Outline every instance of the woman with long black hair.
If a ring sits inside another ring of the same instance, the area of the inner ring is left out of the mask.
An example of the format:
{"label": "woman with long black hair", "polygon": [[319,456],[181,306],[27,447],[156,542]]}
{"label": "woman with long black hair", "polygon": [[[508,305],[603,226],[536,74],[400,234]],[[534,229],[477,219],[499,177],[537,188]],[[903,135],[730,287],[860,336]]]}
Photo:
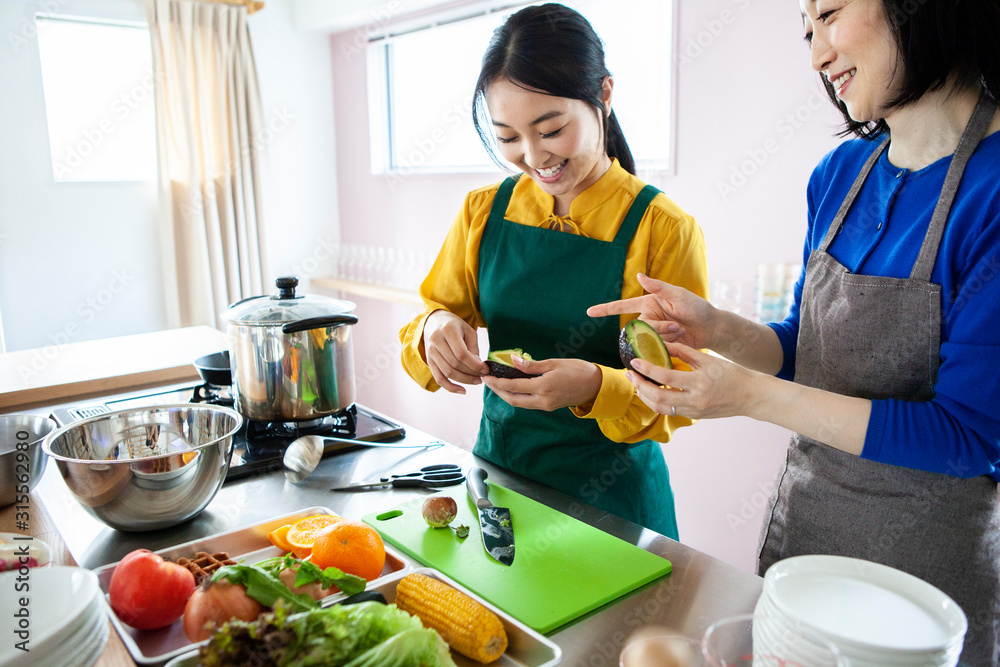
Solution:
{"label": "woman with long black hair", "polygon": [[[961,661],[977,667],[1000,666],[1000,314],[1000,123],[996,100],[1000,92],[1000,4],[995,0],[799,0],[812,62],[855,137],[830,152],[813,172],[808,191],[809,215],[803,265],[791,314],[785,321],[766,326],[717,309],[681,287],[641,277],[647,296],[591,308],[594,316],[636,311],[660,330],[671,352],[689,363],[694,372],[671,372],[634,361],[634,368],[668,387],[663,388],[630,374],[643,400],[662,413],[701,418],[745,415],[795,430],[762,534],[758,566],[761,573],[779,559],[804,554],[835,554],[879,562],[913,574],[942,589],[963,608],[970,624]],[[735,364],[697,351],[709,347]]]}
{"label": "woman with long black hair", "polygon": [[[463,384],[486,384],[483,415],[474,453],[500,466],[676,539],[677,529],[668,473],[658,441],[668,441],[674,428],[692,423],[684,417],[663,417],[643,404],[626,378],[618,354],[619,323],[588,318],[585,311],[596,293],[615,299],[641,295],[635,273],[655,275],[703,296],[708,291],[703,237],[695,221],[667,197],[635,176],[635,163],[612,109],[613,79],[606,67],[602,42],[584,17],[563,5],[550,4],[518,10],[496,31],[484,57],[474,96],[474,120],[484,144],[496,160],[497,153],[524,173],[469,193],[420,292],[427,310],[401,330],[403,367],[424,389],[464,393]],[[533,359],[514,358],[515,367],[535,378],[493,378],[480,356],[475,329],[486,326],[492,350],[520,348]]]}

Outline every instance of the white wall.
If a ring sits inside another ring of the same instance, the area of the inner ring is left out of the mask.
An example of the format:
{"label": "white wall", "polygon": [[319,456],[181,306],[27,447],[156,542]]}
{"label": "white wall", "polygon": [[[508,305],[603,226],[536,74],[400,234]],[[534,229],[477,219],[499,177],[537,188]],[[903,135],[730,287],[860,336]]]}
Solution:
{"label": "white wall", "polygon": [[[156,183],[54,183],[52,179],[34,20],[36,14],[65,14],[145,21],[145,3],[135,0],[0,0],[0,82],[0,143],[5,147],[0,163],[0,306],[8,351],[46,346],[55,364],[60,344],[163,329],[166,325],[155,222]],[[333,88],[328,36],[316,33],[302,34],[293,29],[288,0],[269,0],[266,9],[248,18],[258,73],[267,130],[255,140],[267,143],[269,179],[264,180],[267,274],[330,272],[328,249],[339,237],[333,106]],[[153,104],[151,94],[143,103]]]}
{"label": "white wall", "polygon": [[[155,184],[151,182],[111,183],[54,183],[52,176],[34,18],[37,13],[68,12],[78,15],[141,20],[144,15],[142,0],[75,0],[71,5],[63,0],[0,0],[0,83],[0,143],[4,148],[0,163],[0,308],[8,350],[55,346],[59,344],[161,329],[165,321],[160,286],[159,254],[154,241]],[[113,100],[107,100],[108,117],[112,117]],[[152,105],[152,95],[138,103]]]}
{"label": "white wall", "polygon": [[[744,0],[679,0],[678,52],[684,57],[678,67],[677,162],[675,175],[642,174],[695,216],[706,234],[712,281],[742,286],[744,313],[752,307],[755,264],[762,261],[799,262],[805,228],[805,186],[813,165],[838,142],[832,135],[839,117],[817,90],[816,75],[810,70],[796,3]],[[783,456],[789,434],[784,429],[742,418],[705,421],[680,432],[664,448],[675,490],[682,541],[747,570],[752,570],[763,505]],[[340,207],[344,242],[437,250],[467,191],[497,179],[486,176],[445,176],[413,175],[391,179],[369,174],[364,56],[353,48],[363,36],[362,28],[334,35],[331,43],[336,99]],[[481,392],[474,389],[465,397],[421,391],[399,368],[397,330],[417,312],[413,308],[358,298],[360,318],[355,346],[360,383],[359,400],[451,442],[472,447],[481,409]]]}
{"label": "white wall", "polygon": [[[333,256],[330,250],[339,240],[338,188],[336,155],[333,77],[328,35],[299,32],[293,25],[291,0],[268,0],[265,9],[250,16],[248,22],[262,96],[264,114],[274,131],[266,136],[269,178],[265,190],[265,225],[269,269],[272,276],[295,274],[306,283],[310,275],[328,275],[333,269]],[[272,279],[269,291],[274,291]]]}

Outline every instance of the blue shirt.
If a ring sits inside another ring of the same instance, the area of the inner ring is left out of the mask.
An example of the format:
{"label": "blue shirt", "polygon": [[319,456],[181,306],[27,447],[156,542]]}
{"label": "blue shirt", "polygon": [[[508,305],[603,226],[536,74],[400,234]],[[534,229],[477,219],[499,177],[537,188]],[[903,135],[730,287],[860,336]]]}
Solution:
{"label": "blue shirt", "polygon": [[[861,457],[869,460],[962,477],[988,475],[1000,481],[1000,240],[1000,131],[984,138],[969,161],[947,222],[931,280],[942,286],[941,362],[933,400],[924,402],[891,399],[874,401]],[[875,164],[828,252],[854,274],[908,278],[919,252],[952,157],[948,156],[916,172],[898,168],[889,162],[887,149]],[[822,160],[812,174],[808,188],[808,231],[805,244],[803,268],[812,251],[820,245],[856,176],[880,142],[856,139],[842,143]],[[788,319],[771,325],[781,342],[785,357],[779,377],[793,379],[804,268],[795,288],[794,302]]]}

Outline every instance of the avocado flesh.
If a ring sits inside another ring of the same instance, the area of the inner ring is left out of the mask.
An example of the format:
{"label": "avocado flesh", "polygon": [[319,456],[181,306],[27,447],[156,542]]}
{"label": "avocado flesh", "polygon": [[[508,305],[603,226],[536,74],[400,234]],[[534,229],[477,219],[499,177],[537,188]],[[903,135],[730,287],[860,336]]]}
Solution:
{"label": "avocado flesh", "polygon": [[[667,368],[673,368],[667,349],[660,336],[651,325],[640,320],[630,320],[622,329],[619,340],[620,356],[625,368],[637,372],[631,365],[632,359],[642,359],[655,365]],[[653,383],[659,385],[658,381],[640,373],[644,378]]]}
{"label": "avocado flesh", "polygon": [[512,363],[510,359],[511,355],[515,354],[530,361],[533,360],[530,354],[524,353],[519,347],[514,349],[500,350],[490,352],[486,361],[491,376],[506,379],[521,379],[526,378],[539,377],[538,375],[528,374],[516,368]]}

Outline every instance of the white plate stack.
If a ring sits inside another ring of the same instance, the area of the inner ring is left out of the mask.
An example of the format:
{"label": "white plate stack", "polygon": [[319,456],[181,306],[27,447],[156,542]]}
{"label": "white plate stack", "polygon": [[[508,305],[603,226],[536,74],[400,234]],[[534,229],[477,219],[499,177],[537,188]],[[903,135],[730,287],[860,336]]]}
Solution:
{"label": "white plate stack", "polygon": [[800,639],[814,632],[836,645],[852,667],[893,667],[897,666],[952,667],[957,665],[967,628],[967,618],[958,604],[934,586],[918,578],[893,568],[860,559],[817,555],[793,557],[776,563],[766,572],[762,594],[755,609],[754,636],[755,655],[769,646],[782,646],[786,652],[788,638],[801,637],[794,647],[801,652],[802,664],[816,664],[809,661],[810,642]]}
{"label": "white plate stack", "polygon": [[[109,623],[104,599],[94,572],[76,567],[39,567],[26,570],[27,575],[12,571],[0,573],[0,632],[6,639],[0,646],[0,665],[13,667],[45,665],[58,665],[62,667],[91,667],[101,654],[109,635]],[[14,634],[26,616],[23,609],[27,609],[27,653],[15,645],[22,640]],[[27,607],[21,606],[23,601],[28,601]]]}

